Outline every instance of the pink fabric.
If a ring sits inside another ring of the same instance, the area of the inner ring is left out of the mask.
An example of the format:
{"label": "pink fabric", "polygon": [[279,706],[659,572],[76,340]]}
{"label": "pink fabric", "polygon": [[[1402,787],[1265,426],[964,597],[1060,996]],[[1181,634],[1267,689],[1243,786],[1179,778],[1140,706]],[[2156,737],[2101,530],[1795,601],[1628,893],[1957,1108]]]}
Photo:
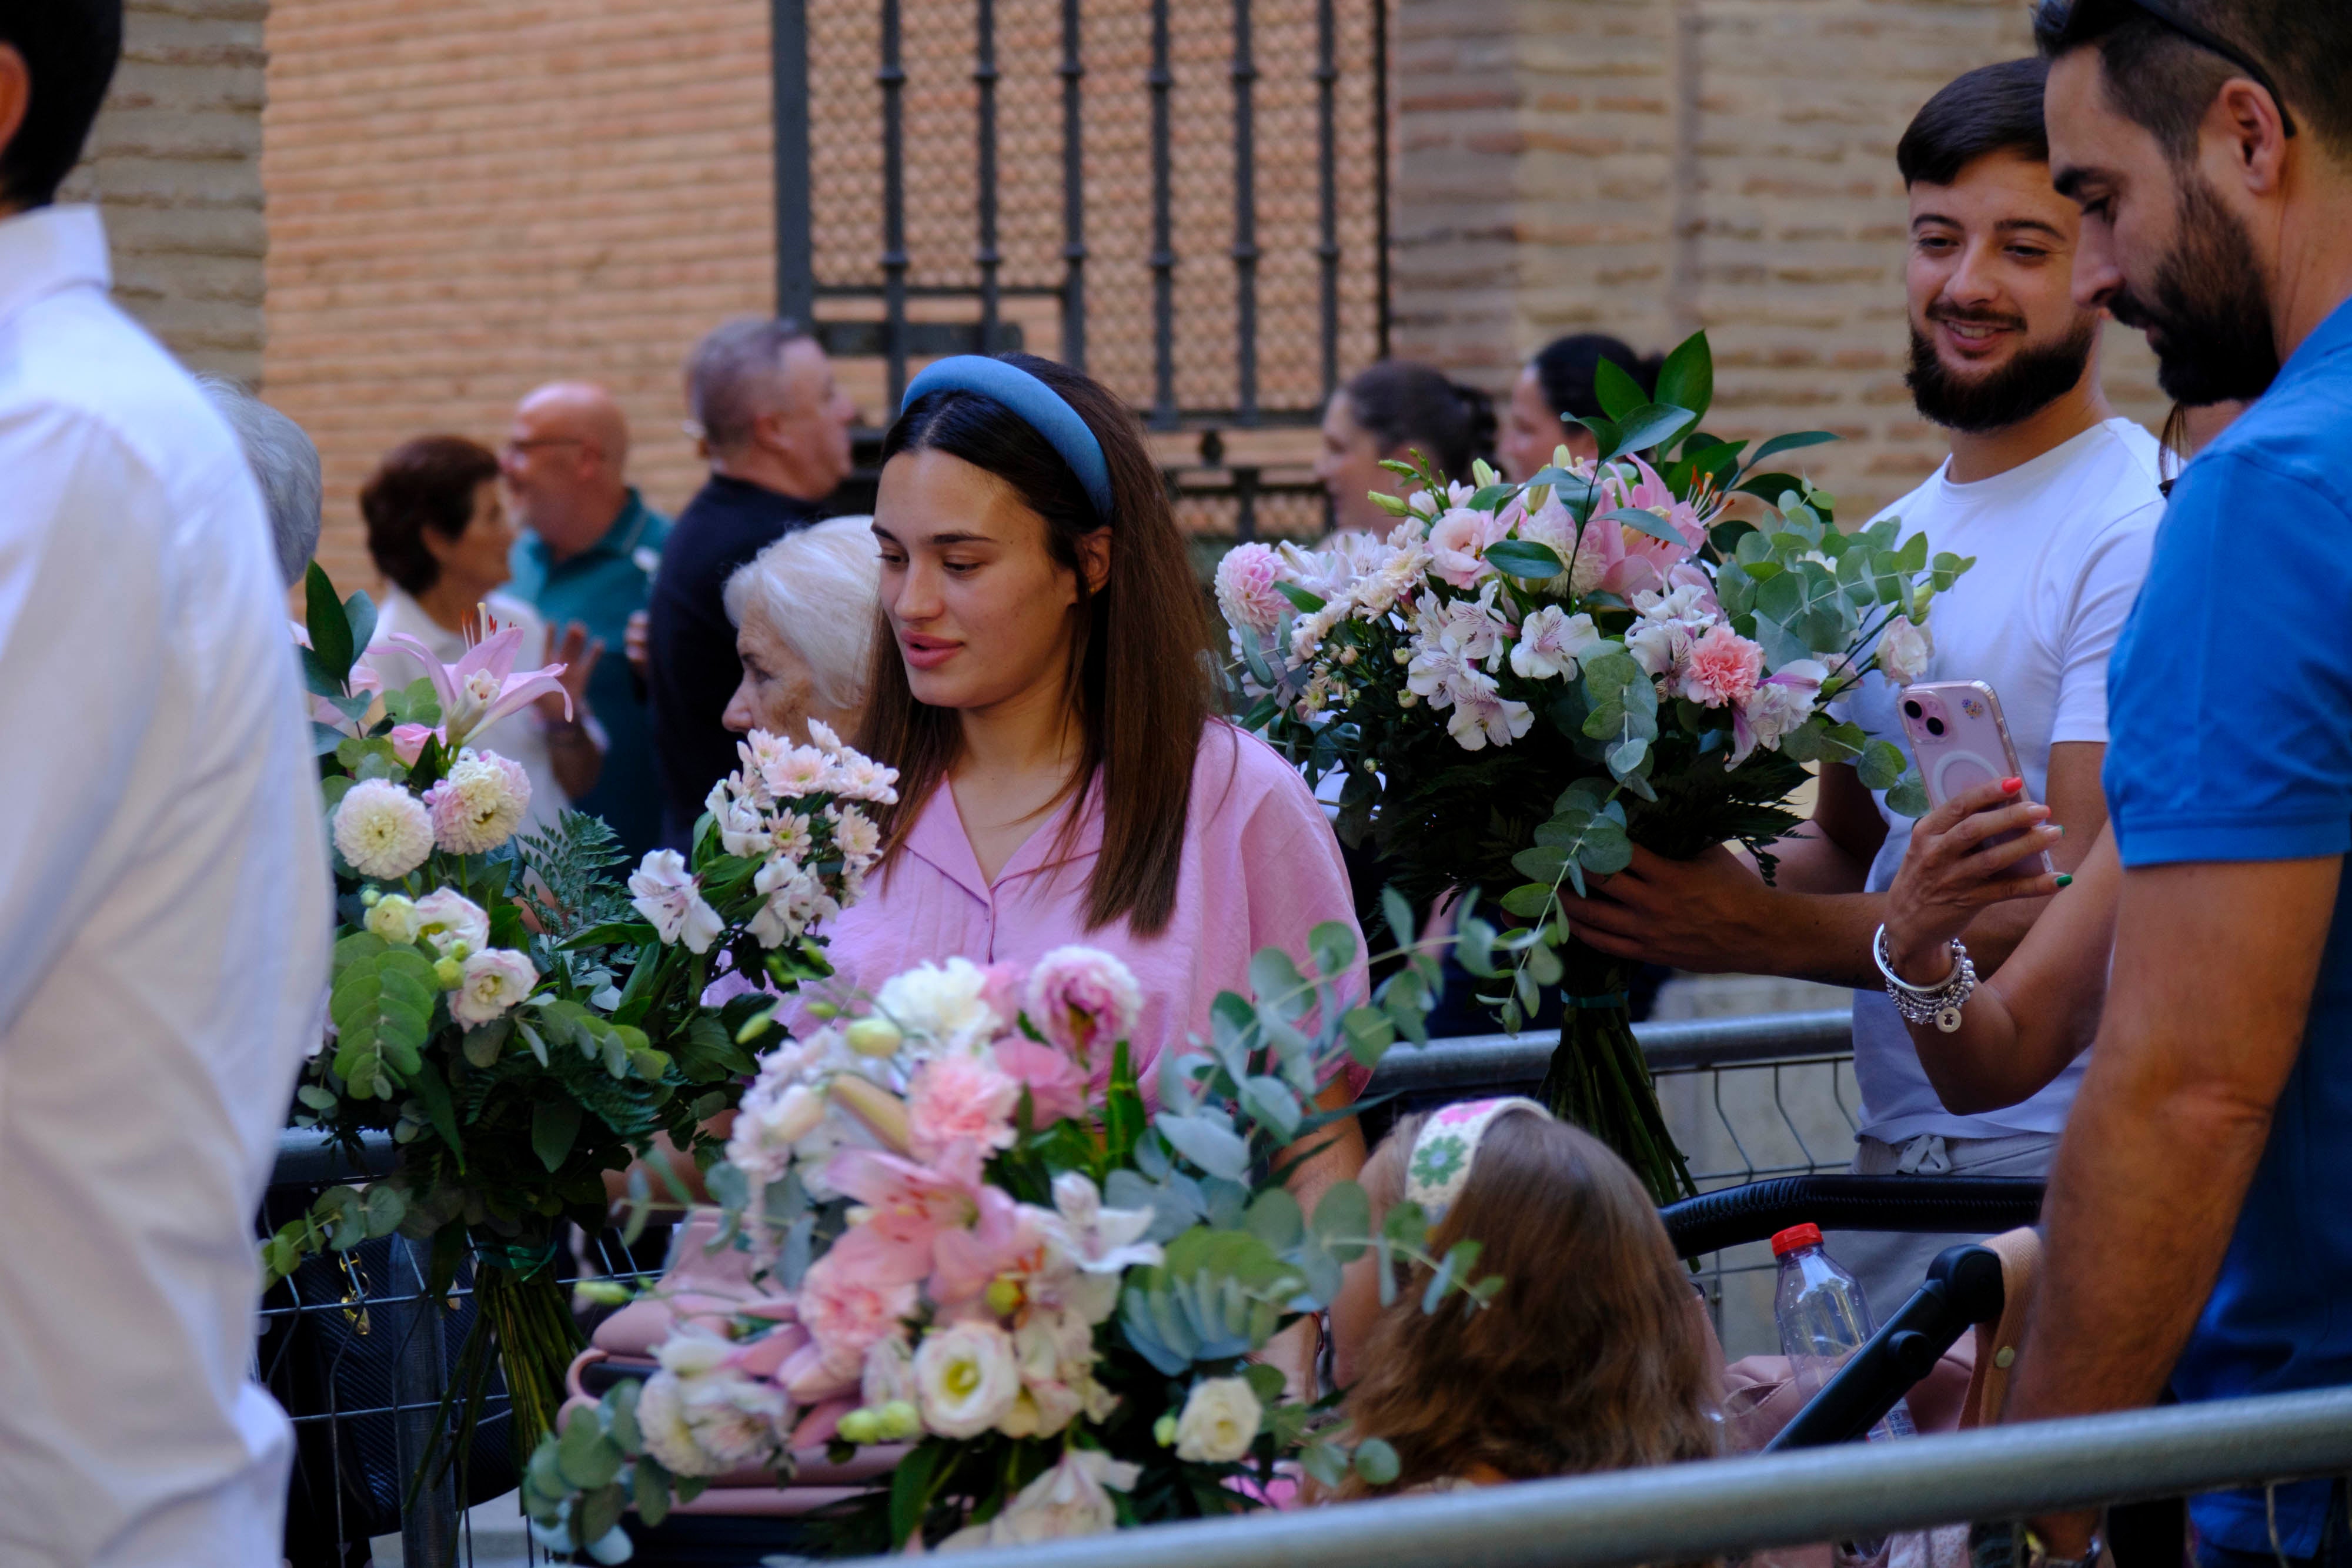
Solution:
{"label": "pink fabric", "polygon": [[1324,921],[1342,922],[1358,935],[1358,961],[1340,988],[1352,1006],[1367,990],[1361,936],[1339,844],[1320,808],[1297,774],[1266,744],[1219,721],[1207,727],[1199,750],[1184,837],[1175,911],[1159,936],[1139,937],[1125,923],[1089,931],[1084,922],[1085,887],[1103,840],[1099,788],[1088,789],[1070,856],[1049,863],[1068,805],[1041,825],[1006,863],[992,888],[982,878],[950,789],[942,785],[924,807],[899,857],[825,933],[843,985],[866,990],[922,962],[961,956],[979,964],[1033,964],[1057,946],[1080,943],[1115,954],[1134,972],[1145,1002],[1132,1041],[1143,1094],[1157,1103],[1156,1061],[1170,1045],[1209,1035],[1212,1005],[1221,990],[1249,995],[1248,965],[1255,951],[1275,946],[1308,967],[1307,934]]}

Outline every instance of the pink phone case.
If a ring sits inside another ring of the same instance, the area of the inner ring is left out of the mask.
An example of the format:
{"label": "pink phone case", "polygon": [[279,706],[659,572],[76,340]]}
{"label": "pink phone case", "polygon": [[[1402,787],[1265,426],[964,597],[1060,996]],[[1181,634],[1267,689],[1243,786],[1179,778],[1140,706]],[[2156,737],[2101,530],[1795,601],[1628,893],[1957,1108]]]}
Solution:
{"label": "pink phone case", "polygon": [[[1940,807],[1954,796],[1984,783],[2023,775],[1995,692],[1983,682],[1943,682],[1908,685],[1900,695],[1898,709],[1931,805]],[[2053,869],[2045,852],[2019,862],[2010,874],[2031,875]],[[2011,833],[1990,841],[1999,844],[2017,836]]]}

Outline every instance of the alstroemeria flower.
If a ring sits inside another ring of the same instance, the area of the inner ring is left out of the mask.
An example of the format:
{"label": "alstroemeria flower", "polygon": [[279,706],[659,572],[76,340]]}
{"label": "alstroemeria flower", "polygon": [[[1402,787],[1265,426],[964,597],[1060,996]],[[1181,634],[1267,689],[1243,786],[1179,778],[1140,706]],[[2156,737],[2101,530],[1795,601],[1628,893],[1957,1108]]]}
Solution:
{"label": "alstroemeria flower", "polygon": [[383,644],[402,649],[420,661],[441,705],[443,718],[441,731],[446,747],[460,747],[468,736],[551,694],[562,695],[566,716],[572,715],[571,700],[558,678],[566,667],[561,664],[518,674],[513,668],[523,633],[521,627],[508,627],[472,645],[456,664],[445,665],[421,641],[399,632],[383,638]]}

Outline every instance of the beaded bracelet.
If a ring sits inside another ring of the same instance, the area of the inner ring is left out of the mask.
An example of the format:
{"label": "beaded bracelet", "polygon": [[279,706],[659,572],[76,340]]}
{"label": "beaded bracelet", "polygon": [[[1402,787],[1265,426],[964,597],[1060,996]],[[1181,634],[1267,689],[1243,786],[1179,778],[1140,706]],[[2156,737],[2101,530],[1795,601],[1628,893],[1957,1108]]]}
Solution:
{"label": "beaded bracelet", "polygon": [[1887,992],[1904,1020],[1911,1025],[1931,1022],[1943,1033],[1956,1032],[1960,1026],[1963,1006],[1979,984],[1977,973],[1963,944],[1955,938],[1948,945],[1954,963],[1950,975],[1933,987],[1917,987],[1901,979],[1894,971],[1885,925],[1880,925],[1873,939],[1873,956],[1885,980]]}

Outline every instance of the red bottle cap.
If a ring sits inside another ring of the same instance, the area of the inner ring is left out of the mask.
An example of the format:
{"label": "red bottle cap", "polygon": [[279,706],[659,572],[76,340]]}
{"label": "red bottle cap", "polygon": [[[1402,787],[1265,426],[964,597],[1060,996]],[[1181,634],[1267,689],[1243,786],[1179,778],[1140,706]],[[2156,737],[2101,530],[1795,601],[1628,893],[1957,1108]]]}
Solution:
{"label": "red bottle cap", "polygon": [[1771,1249],[1776,1259],[1794,1250],[1806,1247],[1822,1245],[1823,1239],[1822,1230],[1815,1224],[1804,1223],[1781,1230],[1771,1238]]}

